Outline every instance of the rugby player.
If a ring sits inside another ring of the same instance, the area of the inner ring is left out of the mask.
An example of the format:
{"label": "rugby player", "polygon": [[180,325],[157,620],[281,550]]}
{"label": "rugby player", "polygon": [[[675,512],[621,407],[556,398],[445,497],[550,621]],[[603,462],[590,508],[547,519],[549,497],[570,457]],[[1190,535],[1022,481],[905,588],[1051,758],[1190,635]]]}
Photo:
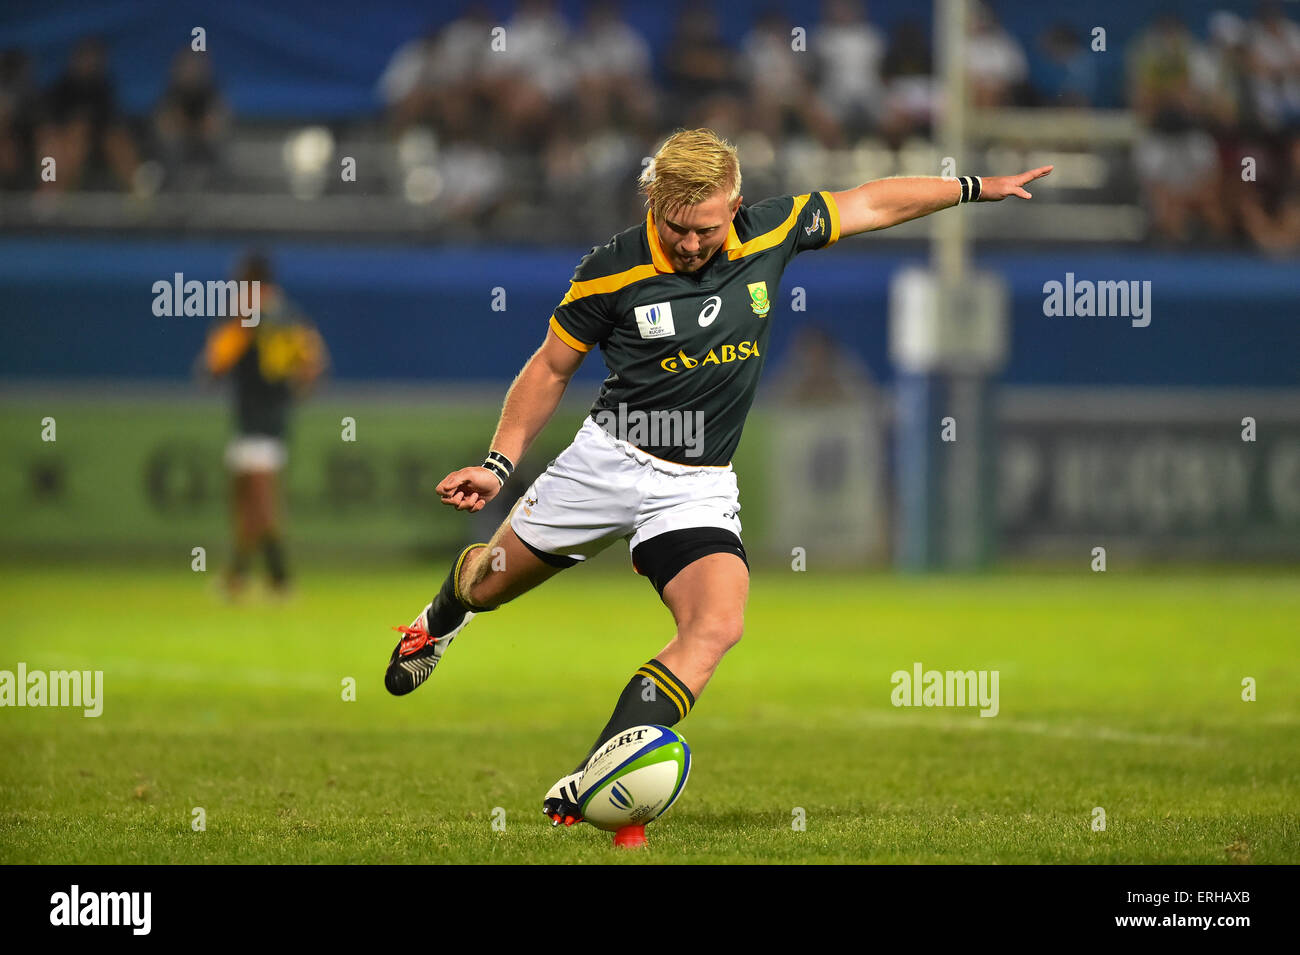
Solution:
{"label": "rugby player", "polygon": [[1007,177],[908,177],[872,181],[851,190],[778,196],[745,206],[736,149],[710,129],[680,130],[665,141],[639,179],[648,209],[645,220],[585,255],[549,321],[547,336],[510,388],[484,464],[453,471],[437,487],[442,503],[474,513],[494,498],[553,412],[585,354],[599,345],[610,373],[575,439],[530,486],[488,543],[468,546],[458,555],[438,594],[403,633],[390,658],[384,684],[395,696],[411,692],[429,677],[452,641],[478,613],[495,609],[620,539],[628,541],[634,570],[649,579],[675,620],[675,635],[659,653],[636,670],[586,756],[545,795],[542,808],[554,824],[578,822],[577,787],[583,768],[598,746],[622,730],[640,724],[674,725],[691,712],[725,653],[740,640],[750,575],[740,529],[737,481],[731,464],[768,350],[773,304],[784,270],[798,252],[829,247],[841,237],[885,228],[965,202],[1031,197],[1024,185],[1051,172],[1050,166]]}
{"label": "rugby player", "polygon": [[235,278],[242,282],[256,282],[259,293],[259,321],[246,327],[243,317],[233,316],[211,330],[200,359],[200,370],[213,379],[229,375],[233,386],[235,434],[226,449],[225,462],[231,474],[232,515],[234,526],[234,554],[224,579],[226,593],[238,598],[245,589],[250,566],[259,549],[264,555],[271,592],[282,596],[288,593],[290,576],[283,544],[279,508],[279,473],[288,461],[285,441],[292,402],[303,395],[325,371],[329,357],[321,336],[287,299],[275,281],[268,258],[259,253],[250,253],[239,263]]}

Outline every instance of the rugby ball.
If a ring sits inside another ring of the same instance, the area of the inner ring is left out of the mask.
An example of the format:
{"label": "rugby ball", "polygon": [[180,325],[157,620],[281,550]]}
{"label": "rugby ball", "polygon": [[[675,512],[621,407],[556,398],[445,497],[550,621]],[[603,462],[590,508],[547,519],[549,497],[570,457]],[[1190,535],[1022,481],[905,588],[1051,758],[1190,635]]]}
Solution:
{"label": "rugby ball", "polygon": [[579,784],[578,802],[584,820],[602,830],[615,831],[627,826],[645,824],[661,816],[676,800],[684,788],[690,770],[691,756],[687,742],[670,728],[657,725],[641,725],[623,731],[602,744],[587,763]]}

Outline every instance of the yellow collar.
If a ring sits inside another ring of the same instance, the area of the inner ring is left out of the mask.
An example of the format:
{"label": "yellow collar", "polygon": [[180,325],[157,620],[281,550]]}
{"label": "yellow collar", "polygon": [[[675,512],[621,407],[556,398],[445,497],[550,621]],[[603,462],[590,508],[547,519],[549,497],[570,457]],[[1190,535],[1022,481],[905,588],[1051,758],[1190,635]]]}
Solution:
{"label": "yellow collar", "polygon": [[[657,271],[663,273],[670,273],[674,272],[667,255],[662,247],[654,220],[652,210],[647,210],[646,230],[653,263]],[[722,251],[729,252],[741,248],[742,244],[738,237],[733,221],[729,226],[728,235]]]}

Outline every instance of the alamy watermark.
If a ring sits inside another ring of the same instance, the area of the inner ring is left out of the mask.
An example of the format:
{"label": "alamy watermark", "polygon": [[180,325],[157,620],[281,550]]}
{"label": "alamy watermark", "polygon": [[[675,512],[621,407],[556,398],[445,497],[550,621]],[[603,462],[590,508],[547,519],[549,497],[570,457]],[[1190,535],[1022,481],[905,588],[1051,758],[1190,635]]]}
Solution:
{"label": "alamy watermark", "polygon": [[912,671],[898,670],[891,675],[891,683],[895,685],[890,698],[895,707],[917,706],[938,707],[981,707],[980,717],[995,717],[999,711],[999,670],[953,671],[924,670],[921,662],[914,662]]}
{"label": "alamy watermark", "polygon": [[592,414],[596,424],[615,437],[637,447],[683,448],[685,457],[692,458],[702,456],[704,448],[704,411],[655,411],[629,410],[626,402],[620,402],[616,411],[607,409]]}
{"label": "alamy watermark", "polygon": [[1067,272],[1064,282],[1053,280],[1044,283],[1042,290],[1044,294],[1043,314],[1048,317],[1130,317],[1132,327],[1147,327],[1151,320],[1151,281],[1126,280],[1108,281],[1076,280],[1073,272]]}
{"label": "alamy watermark", "polygon": [[77,670],[28,671],[25,662],[18,662],[16,671],[0,670],[0,706],[35,707],[82,707],[84,717],[95,718],[101,715],[103,707],[103,671]]}
{"label": "alamy watermark", "polygon": [[151,285],[154,296],[152,311],[156,317],[204,317],[209,318],[240,317],[242,327],[254,327],[260,323],[260,281],[210,280],[205,283],[198,280],[185,280],[183,273],[177,271],[171,280],[158,280]]}
{"label": "alamy watermark", "polygon": [[151,891],[82,892],[78,884],[72,884],[68,892],[55,892],[50,897],[51,909],[49,920],[52,926],[129,926],[134,935],[148,935],[151,930]]}

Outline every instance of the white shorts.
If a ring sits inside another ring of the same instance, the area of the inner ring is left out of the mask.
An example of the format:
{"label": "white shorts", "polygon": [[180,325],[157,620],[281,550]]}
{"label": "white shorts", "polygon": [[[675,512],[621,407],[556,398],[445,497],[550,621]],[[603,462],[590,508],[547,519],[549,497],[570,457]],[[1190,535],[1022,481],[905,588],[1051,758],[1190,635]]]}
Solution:
{"label": "white shorts", "polygon": [[284,467],[287,459],[286,446],[281,439],[264,435],[243,435],[230,440],[225,453],[225,463],[228,469],[237,473],[279,471]]}
{"label": "white shorts", "polygon": [[595,555],[617,539],[627,539],[630,549],[665,532],[695,528],[719,528],[740,535],[738,488],[733,466],[683,465],[659,459],[608,433],[588,417],[572,442],[531,485],[512,511],[511,526],[522,541],[539,551],[580,561]]}

